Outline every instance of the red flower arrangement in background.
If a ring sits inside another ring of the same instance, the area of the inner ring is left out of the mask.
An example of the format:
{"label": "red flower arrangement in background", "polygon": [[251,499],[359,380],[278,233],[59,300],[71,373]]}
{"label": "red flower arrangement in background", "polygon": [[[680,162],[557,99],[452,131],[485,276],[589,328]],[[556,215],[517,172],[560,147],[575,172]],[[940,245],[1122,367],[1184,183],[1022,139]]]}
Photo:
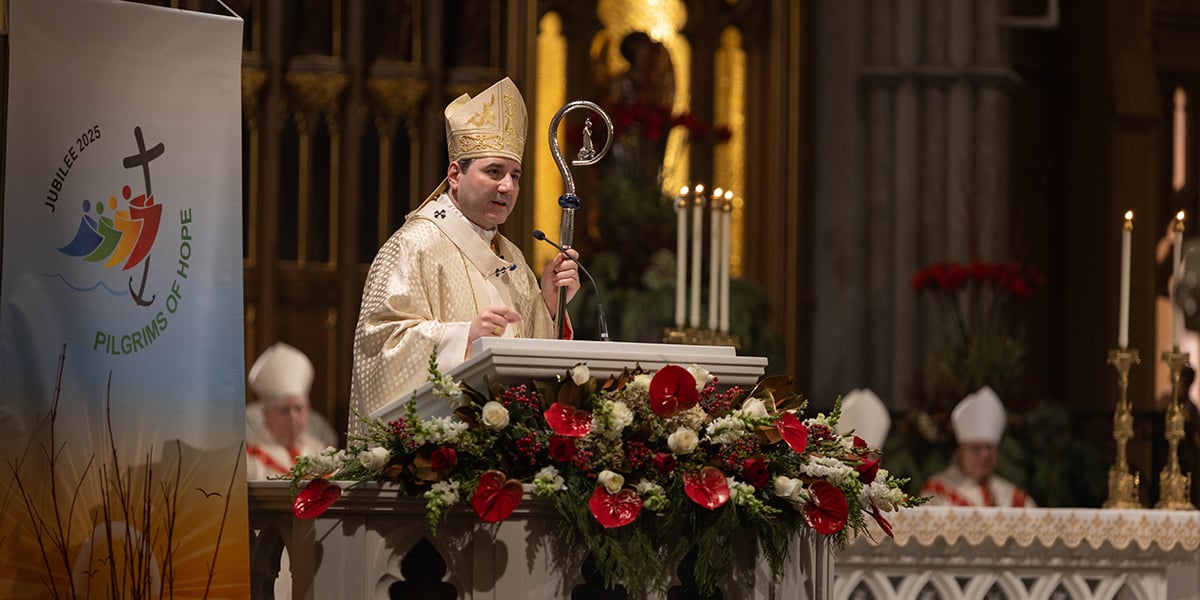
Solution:
{"label": "red flower arrangement in background", "polygon": [[940,262],[920,270],[912,278],[912,288],[918,292],[928,292],[935,297],[947,338],[944,346],[930,355],[925,366],[926,392],[935,407],[955,402],[967,393],[985,385],[991,386],[1004,397],[1015,391],[1023,384],[1026,349],[1019,319],[1013,319],[1011,313],[1014,303],[1030,299],[1036,289],[1044,285],[1044,276],[1034,267],[1011,263],[975,261],[970,263]]}

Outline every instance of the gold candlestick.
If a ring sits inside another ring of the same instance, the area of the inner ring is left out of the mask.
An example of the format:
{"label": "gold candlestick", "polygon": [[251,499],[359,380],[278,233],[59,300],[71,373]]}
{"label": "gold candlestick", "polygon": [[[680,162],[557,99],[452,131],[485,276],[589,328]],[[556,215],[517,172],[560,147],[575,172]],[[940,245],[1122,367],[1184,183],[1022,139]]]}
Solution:
{"label": "gold candlestick", "polygon": [[1165,436],[1169,447],[1167,464],[1160,473],[1160,501],[1154,505],[1156,509],[1179,510],[1194,510],[1195,506],[1190,501],[1191,474],[1182,474],[1178,459],[1178,446],[1184,435],[1184,416],[1180,406],[1180,378],[1181,370],[1188,360],[1188,354],[1179,352],[1177,346],[1174,351],[1162,353],[1162,360],[1169,366],[1171,375],[1171,393],[1166,410],[1165,423]]}
{"label": "gold candlestick", "polygon": [[1133,436],[1133,419],[1127,395],[1130,366],[1140,363],[1140,358],[1137,350],[1114,349],[1109,351],[1108,360],[1117,370],[1119,395],[1113,418],[1113,436],[1116,442],[1116,454],[1114,462],[1108,473],[1108,499],[1102,504],[1103,508],[1141,508],[1139,500],[1139,474],[1129,472],[1127,461],[1126,445]]}

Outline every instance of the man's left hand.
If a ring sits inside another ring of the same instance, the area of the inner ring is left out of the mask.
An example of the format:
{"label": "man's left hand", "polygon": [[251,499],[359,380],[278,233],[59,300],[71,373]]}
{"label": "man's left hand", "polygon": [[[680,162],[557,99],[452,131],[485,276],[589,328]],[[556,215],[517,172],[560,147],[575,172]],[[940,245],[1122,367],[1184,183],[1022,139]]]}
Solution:
{"label": "man's left hand", "polygon": [[566,301],[569,302],[573,298],[580,288],[580,282],[577,263],[572,259],[578,257],[578,252],[568,247],[571,258],[560,252],[544,269],[541,278],[541,286],[545,303],[550,313],[555,316],[557,312],[558,289],[566,289]]}

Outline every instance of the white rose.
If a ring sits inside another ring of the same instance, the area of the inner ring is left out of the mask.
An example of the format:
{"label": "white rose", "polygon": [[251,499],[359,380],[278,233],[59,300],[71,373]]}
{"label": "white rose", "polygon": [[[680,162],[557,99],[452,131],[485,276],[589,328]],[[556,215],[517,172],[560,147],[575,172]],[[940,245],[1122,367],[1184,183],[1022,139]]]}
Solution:
{"label": "white rose", "polygon": [[588,382],[591,378],[589,369],[585,363],[579,363],[570,370],[570,375],[573,382],[577,385],[581,386]]}
{"label": "white rose", "polygon": [[633,421],[633,413],[623,401],[614,401],[612,405],[610,416],[614,427],[619,430],[631,425]]}
{"label": "white rose", "polygon": [[621,490],[624,483],[624,479],[622,475],[608,470],[603,470],[598,475],[598,481],[609,493],[614,494]]}
{"label": "white rose", "polygon": [[698,434],[694,431],[684,427],[680,427],[676,431],[669,435],[667,440],[668,446],[673,453],[679,455],[689,454],[695,451],[699,441]]}
{"label": "white rose", "polygon": [[382,447],[375,447],[368,450],[365,450],[359,453],[358,458],[362,465],[366,468],[373,471],[377,471],[383,468],[387,463],[389,456],[389,451]]}
{"label": "white rose", "polygon": [[509,423],[509,412],[501,403],[494,401],[490,401],[484,405],[482,412],[482,421],[485,426],[495,430],[500,430],[506,427]]}
{"label": "white rose", "polygon": [[692,374],[696,381],[697,391],[702,391],[709,381],[711,377],[708,370],[696,364],[692,364],[687,370]]}
{"label": "white rose", "polygon": [[743,403],[741,410],[742,414],[748,417],[759,418],[764,418],[768,416],[768,413],[765,405],[760,398],[750,398]]}
{"label": "white rose", "polygon": [[803,488],[803,482],[797,479],[784,476],[778,476],[774,481],[774,489],[775,495],[789,500],[796,500]]}

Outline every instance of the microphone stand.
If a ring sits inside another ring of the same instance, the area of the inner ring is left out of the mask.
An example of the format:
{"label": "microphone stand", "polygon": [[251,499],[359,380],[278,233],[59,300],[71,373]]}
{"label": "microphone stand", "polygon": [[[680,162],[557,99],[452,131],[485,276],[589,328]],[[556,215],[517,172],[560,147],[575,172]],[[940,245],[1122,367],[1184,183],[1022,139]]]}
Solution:
{"label": "microphone stand", "polygon": [[[559,198],[559,203],[562,213],[559,238],[563,248],[570,248],[573,242],[574,222],[574,214],[581,204],[581,200],[575,194],[575,186],[573,178],[559,147],[558,136],[559,124],[565,115],[575,109],[584,108],[591,110],[602,118],[607,128],[607,136],[603,147],[598,152],[594,149],[591,137],[591,118],[586,119],[583,134],[583,142],[576,159],[570,163],[575,166],[586,166],[594,164],[607,154],[611,146],[613,137],[613,124],[607,113],[593,102],[580,100],[567,103],[557,111],[550,122],[548,135],[551,154],[558,168],[564,183],[564,192]],[[559,288],[556,317],[559,339],[563,339],[565,335],[566,307],[566,289]]]}
{"label": "microphone stand", "polygon": [[[600,289],[596,281],[578,259],[571,256],[565,248],[547,238],[541,230],[536,229],[531,233],[535,239],[546,242],[558,250],[577,265],[580,271],[584,273],[592,285],[597,297],[598,325],[601,341],[610,341],[608,329]],[[560,290],[561,294],[565,294],[565,290]]]}

